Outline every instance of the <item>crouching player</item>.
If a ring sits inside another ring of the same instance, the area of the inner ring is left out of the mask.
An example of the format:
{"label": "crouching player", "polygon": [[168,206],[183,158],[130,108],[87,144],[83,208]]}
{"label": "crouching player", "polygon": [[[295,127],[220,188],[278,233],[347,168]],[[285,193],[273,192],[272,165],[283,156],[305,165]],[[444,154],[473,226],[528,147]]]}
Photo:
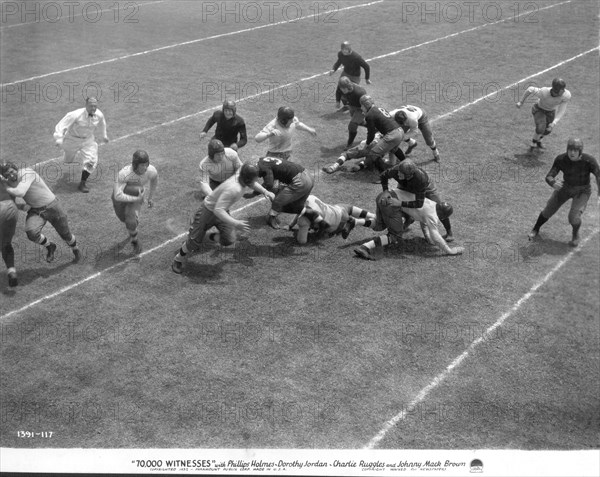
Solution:
{"label": "crouching player", "polygon": [[[133,155],[132,164],[125,167],[119,171],[113,190],[112,197],[113,208],[120,221],[124,223],[129,233],[130,238],[135,254],[139,254],[142,249],[138,237],[139,212],[146,198],[149,209],[153,207],[153,202],[152,197],[155,191],[158,180],[158,173],[155,167],[150,164],[149,156],[145,150],[137,150]],[[146,191],[145,186],[150,183],[149,191]]]}
{"label": "crouching player", "polygon": [[341,204],[332,205],[325,203],[314,195],[309,195],[306,201],[302,212],[295,217],[289,227],[290,231],[297,223],[298,231],[296,238],[297,242],[301,244],[305,244],[308,238],[308,234],[310,229],[316,230],[318,236],[332,236],[341,234],[342,238],[346,239],[353,228],[357,225],[361,225],[370,228],[375,218],[375,214],[351,205]]}
{"label": "crouching player", "polygon": [[208,235],[209,241],[226,246],[232,245],[236,242],[238,232],[249,232],[249,222],[233,218],[228,212],[233,205],[241,199],[245,187],[249,187],[263,194],[272,201],[275,195],[266,190],[256,182],[258,178],[258,167],[250,164],[244,164],[241,168],[239,173],[229,178],[207,196],[200,207],[196,212],[186,240],[172,262],[172,271],[178,274],[182,274],[184,262],[189,255],[197,252],[200,248],[207,231],[212,227],[216,227],[217,231]]}
{"label": "crouching player", "polygon": [[420,223],[425,238],[430,244],[438,246],[443,253],[450,255],[458,255],[464,251],[464,247],[450,247],[440,234],[438,228],[441,219],[449,218],[453,211],[452,206],[445,202],[438,204],[425,197],[422,208],[408,208],[402,207],[402,202],[409,202],[414,200],[414,194],[398,189],[391,189],[380,193],[376,199],[377,210],[376,218],[372,227],[375,231],[387,230],[388,234],[378,237],[354,249],[355,255],[368,260],[375,260],[372,254],[376,247],[383,247],[398,241],[404,232],[403,213]]}

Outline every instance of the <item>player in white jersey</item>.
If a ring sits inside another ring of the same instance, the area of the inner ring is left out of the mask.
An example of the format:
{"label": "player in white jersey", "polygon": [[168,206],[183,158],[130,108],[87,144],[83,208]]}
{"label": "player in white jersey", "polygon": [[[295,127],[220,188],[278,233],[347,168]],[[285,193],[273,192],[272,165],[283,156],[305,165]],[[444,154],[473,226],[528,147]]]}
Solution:
{"label": "player in white jersey", "polygon": [[319,237],[326,235],[330,237],[336,235],[341,234],[345,240],[353,228],[357,225],[371,227],[376,215],[362,209],[351,205],[343,204],[330,205],[313,195],[309,195],[305,202],[302,212],[296,216],[289,227],[290,231],[297,223],[298,229],[296,237],[297,242],[301,244],[307,243],[309,230],[311,229],[316,230]]}
{"label": "player in white jersey", "polygon": [[571,94],[566,88],[566,84],[564,80],[560,78],[555,78],[552,82],[552,86],[539,88],[531,86],[525,91],[520,101],[516,103],[517,108],[521,107],[530,95],[537,97],[538,101],[533,106],[531,111],[534,118],[536,128],[532,141],[531,150],[544,148],[541,142],[542,138],[550,133],[558,122],[564,115],[567,109],[567,105],[571,98]]}
{"label": "player in white jersey", "polygon": [[200,188],[201,198],[203,199],[207,196],[223,182],[237,172],[243,165],[236,151],[230,148],[226,148],[220,140],[216,139],[211,139],[208,145],[208,155],[202,159],[199,166],[200,172]]}
{"label": "player in white jersey", "polygon": [[434,161],[439,162],[440,158],[439,151],[436,144],[428,117],[424,110],[416,106],[407,105],[395,110],[390,111],[390,113],[405,132],[404,141],[409,144],[404,156],[408,156],[418,144],[414,137],[418,131],[420,131],[426,143],[433,152]]}
{"label": "player in white jersey", "polygon": [[51,263],[55,258],[57,245],[49,240],[42,234],[42,230],[46,223],[50,222],[59,235],[70,247],[74,255],[74,262],[80,261],[81,255],[74,235],[70,232],[67,216],[60,205],[58,200],[37,172],[30,168],[19,169],[12,163],[0,164],[0,182],[4,183],[6,190],[12,197],[21,197],[29,207],[25,225],[25,230],[29,240],[45,247],[47,252],[46,260]]}
{"label": "player in white jersey", "polygon": [[54,138],[56,145],[64,150],[64,163],[78,162],[81,157],[82,167],[81,179],[78,189],[85,193],[89,192],[86,181],[97,166],[98,160],[98,145],[96,138],[103,143],[109,143],[106,123],[103,113],[97,108],[98,102],[96,98],[91,97],[86,99],[85,107],[70,112],[55,126]]}
{"label": "player in white jersey", "polygon": [[377,210],[376,217],[372,227],[376,231],[387,230],[387,234],[374,239],[354,249],[355,255],[368,260],[375,260],[372,254],[376,247],[382,247],[398,242],[405,230],[403,218],[403,214],[408,215],[416,221],[420,223],[423,234],[428,243],[438,246],[441,251],[449,255],[463,254],[464,247],[450,247],[442,237],[438,230],[440,219],[448,218],[453,212],[452,206],[445,202],[438,204],[426,197],[422,208],[410,208],[401,206],[402,202],[415,201],[415,194],[399,189],[390,189],[379,194],[376,199]]}
{"label": "player in white jersey", "polygon": [[246,232],[250,229],[248,222],[244,220],[237,220],[230,215],[229,211],[233,205],[241,199],[244,188],[249,187],[256,191],[265,195],[269,200],[273,200],[274,194],[268,191],[256,182],[258,178],[258,169],[255,165],[244,164],[238,173],[225,181],[205,198],[201,206],[196,212],[186,240],[172,262],[172,271],[178,274],[182,274],[184,261],[192,254],[196,253],[201,249],[204,238],[209,229],[216,227],[217,231],[208,235],[209,242],[218,243],[225,247],[234,244],[237,239],[238,232]]}
{"label": "player in white jersey", "polygon": [[[153,207],[153,196],[157,186],[158,180],[158,173],[155,167],[150,164],[149,156],[145,150],[137,150],[133,155],[132,164],[124,167],[119,172],[113,188],[112,199],[113,207],[116,214],[120,221],[124,223],[129,233],[130,238],[135,254],[141,253],[141,247],[138,236],[139,213],[143,204],[145,199],[149,208]],[[128,194],[129,190],[137,195],[132,195]],[[149,183],[150,185],[147,190],[145,186]]]}
{"label": "player in white jersey", "polygon": [[306,131],[315,137],[317,133],[315,129],[304,124],[296,117],[292,108],[286,106],[278,108],[277,117],[269,122],[255,137],[256,142],[260,143],[269,138],[269,147],[268,152],[264,155],[267,157],[274,157],[286,160],[291,157],[292,149],[292,142],[294,135],[296,129]]}

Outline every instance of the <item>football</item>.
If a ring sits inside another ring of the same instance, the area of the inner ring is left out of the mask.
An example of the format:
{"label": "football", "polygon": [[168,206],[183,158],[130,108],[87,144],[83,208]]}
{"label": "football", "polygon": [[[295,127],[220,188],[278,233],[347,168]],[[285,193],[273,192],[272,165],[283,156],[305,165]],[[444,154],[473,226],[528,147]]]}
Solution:
{"label": "football", "polygon": [[140,193],[143,193],[143,187],[138,184],[136,184],[128,183],[123,190],[124,194],[132,196],[136,196],[136,197],[140,195]]}

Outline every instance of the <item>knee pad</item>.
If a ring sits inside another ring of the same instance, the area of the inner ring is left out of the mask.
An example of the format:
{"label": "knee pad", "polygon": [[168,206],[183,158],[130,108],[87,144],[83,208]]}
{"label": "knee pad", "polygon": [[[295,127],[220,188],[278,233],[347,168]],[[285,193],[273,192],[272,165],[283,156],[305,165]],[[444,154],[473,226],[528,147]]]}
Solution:
{"label": "knee pad", "polygon": [[33,242],[37,243],[41,235],[39,234],[41,233],[30,231],[26,231],[26,234],[29,240]]}

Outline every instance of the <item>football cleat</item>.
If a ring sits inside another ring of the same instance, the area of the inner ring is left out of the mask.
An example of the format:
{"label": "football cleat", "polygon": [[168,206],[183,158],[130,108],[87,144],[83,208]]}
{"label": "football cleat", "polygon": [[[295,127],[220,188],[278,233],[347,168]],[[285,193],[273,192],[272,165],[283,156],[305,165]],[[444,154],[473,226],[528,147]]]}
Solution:
{"label": "football cleat", "polygon": [[172,271],[177,274],[181,274],[183,269],[183,263],[176,260],[173,260],[172,265]]}
{"label": "football cleat", "polygon": [[439,162],[440,160],[440,155],[438,150],[437,147],[434,151],[433,149],[433,154],[434,158],[432,159],[436,162]]}
{"label": "football cleat", "polygon": [[78,187],[78,190],[83,193],[89,193],[90,190],[89,189],[84,181],[81,181]]}
{"label": "football cleat", "polygon": [[415,143],[409,146],[404,154],[407,156],[418,146],[418,142],[415,142]]}
{"label": "football cleat", "polygon": [[142,251],[142,247],[139,241],[135,240],[137,241],[132,241],[133,251],[136,255],[141,253]]}
{"label": "football cleat", "polygon": [[578,235],[574,235],[572,239],[568,244],[568,245],[572,247],[576,247],[579,245],[580,239]]}
{"label": "football cleat", "polygon": [[366,260],[375,260],[375,258],[371,255],[370,251],[366,246],[362,245],[354,249],[354,252],[357,256]]}
{"label": "football cleat", "polygon": [[353,217],[350,217],[346,223],[345,223],[343,228],[341,232],[341,235],[343,239],[347,239],[349,235],[356,225],[356,222]]}
{"label": "football cleat", "polygon": [[81,259],[81,250],[80,252],[79,248],[76,247],[72,249],[72,250],[74,257],[73,261],[74,263],[78,263]]}
{"label": "football cleat", "polygon": [[267,224],[274,229],[280,229],[281,225],[277,217],[278,216],[269,215],[267,218]]}
{"label": "football cleat", "polygon": [[322,171],[327,173],[329,174],[333,174],[337,169],[338,168],[334,166],[336,165],[331,164],[333,165],[329,165],[322,168]]}
{"label": "football cleat", "polygon": [[55,257],[56,248],[57,248],[56,244],[51,242],[46,248],[47,248],[47,252],[46,261],[50,262],[54,261]]}
{"label": "football cleat", "polygon": [[454,238],[451,232],[447,232],[446,234],[441,237],[448,243],[450,243],[454,241]]}
{"label": "football cleat", "polygon": [[539,234],[539,230],[533,229],[529,232],[528,237],[528,239],[531,241],[537,238]]}

